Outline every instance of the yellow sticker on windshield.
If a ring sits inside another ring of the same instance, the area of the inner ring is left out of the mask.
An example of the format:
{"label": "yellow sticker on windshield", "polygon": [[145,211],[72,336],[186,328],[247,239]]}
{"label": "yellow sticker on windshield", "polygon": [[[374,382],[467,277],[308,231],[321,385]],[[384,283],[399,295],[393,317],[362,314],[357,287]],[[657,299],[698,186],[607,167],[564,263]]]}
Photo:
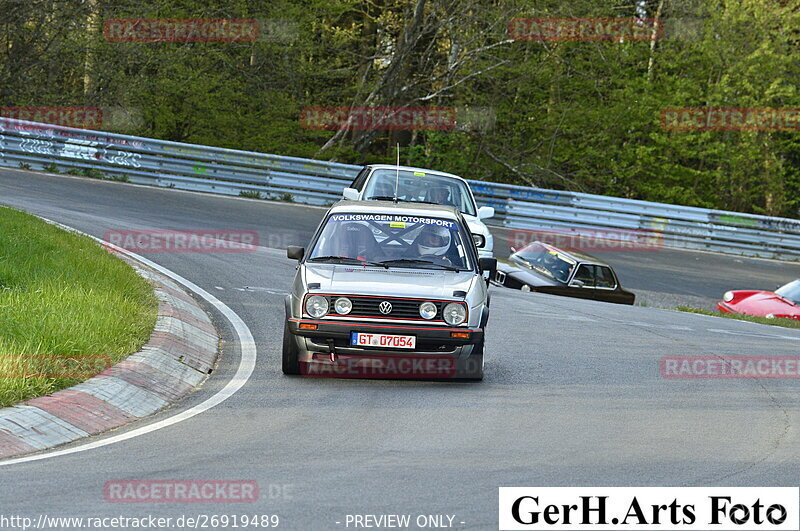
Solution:
{"label": "yellow sticker on windshield", "polygon": [[394,221],[390,222],[390,227],[393,228],[404,228],[406,227],[406,223],[401,221]]}
{"label": "yellow sticker on windshield", "polygon": [[412,174],[414,174],[414,176],[424,177],[427,175],[423,172],[416,171]]}
{"label": "yellow sticker on windshield", "polygon": [[558,256],[558,253],[555,251],[550,250],[549,252],[551,255]]}

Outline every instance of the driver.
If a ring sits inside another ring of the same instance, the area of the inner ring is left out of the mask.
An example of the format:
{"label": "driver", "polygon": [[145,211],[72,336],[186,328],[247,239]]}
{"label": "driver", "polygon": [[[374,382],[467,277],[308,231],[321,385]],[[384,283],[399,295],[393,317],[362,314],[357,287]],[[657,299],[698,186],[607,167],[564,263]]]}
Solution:
{"label": "driver", "polygon": [[558,256],[551,252],[547,252],[543,258],[543,264],[554,276],[559,281],[565,282],[572,270],[572,265],[560,259]]}
{"label": "driver", "polygon": [[434,186],[430,188],[430,189],[426,200],[436,204],[445,205],[452,205],[452,202],[450,200],[450,192],[447,187],[441,186]]}
{"label": "driver", "polygon": [[415,242],[416,251],[420,258],[427,256],[429,257],[434,256],[444,261],[451,262],[446,254],[450,248],[452,238],[449,230],[443,227],[428,225],[423,228]]}

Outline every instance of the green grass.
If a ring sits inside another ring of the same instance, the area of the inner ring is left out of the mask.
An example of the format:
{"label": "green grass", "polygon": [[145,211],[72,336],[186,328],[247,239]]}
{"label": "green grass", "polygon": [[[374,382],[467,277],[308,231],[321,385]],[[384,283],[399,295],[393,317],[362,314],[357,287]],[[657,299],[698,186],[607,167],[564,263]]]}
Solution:
{"label": "green grass", "polygon": [[[107,252],[90,238],[66,232],[30,215],[0,206],[0,407],[71,386],[104,369],[103,355],[115,363],[140,349],[148,340],[154,326],[157,310],[157,300],[149,283],[138,275],[130,266]],[[66,374],[63,367],[70,367]]]}
{"label": "green grass", "polygon": [[262,199],[261,193],[257,191],[244,190],[240,190],[239,195],[239,196],[247,198],[256,199]]}
{"label": "green grass", "polygon": [[736,314],[730,314],[702,309],[686,306],[678,306],[676,310],[687,312],[726,318],[782,327],[800,329],[800,321],[784,318],[770,318]]}

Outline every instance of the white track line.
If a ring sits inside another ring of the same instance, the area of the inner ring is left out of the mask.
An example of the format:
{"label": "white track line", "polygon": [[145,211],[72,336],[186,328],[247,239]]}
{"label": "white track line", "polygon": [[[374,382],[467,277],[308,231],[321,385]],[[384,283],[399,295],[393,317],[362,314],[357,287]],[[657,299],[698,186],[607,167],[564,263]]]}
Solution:
{"label": "white track line", "polygon": [[198,295],[221,312],[231,323],[238,338],[241,350],[241,358],[239,366],[233,378],[218,392],[203,402],[187,410],[168,418],[115,436],[69,448],[32,456],[16,458],[0,462],[0,467],[46,459],[86,451],[120,442],[153,432],[181,422],[206,411],[224,402],[244,386],[249,379],[255,367],[257,352],[255,341],[248,327],[237,314],[221,301],[195,284],[179,275],[141,256],[103,241],[97,238],[62,224],[44,219],[48,222],[74,232],[86,235],[118,252],[125,254],[150,267],[181,284]]}

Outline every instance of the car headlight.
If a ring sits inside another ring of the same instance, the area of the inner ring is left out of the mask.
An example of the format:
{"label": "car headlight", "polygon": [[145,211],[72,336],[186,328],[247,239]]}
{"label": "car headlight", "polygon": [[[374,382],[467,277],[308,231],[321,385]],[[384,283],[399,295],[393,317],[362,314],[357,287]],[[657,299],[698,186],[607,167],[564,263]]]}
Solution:
{"label": "car headlight", "polygon": [[481,248],[485,245],[486,241],[484,236],[480,234],[472,233],[472,238],[476,246],[476,247]]}
{"label": "car headlight", "polygon": [[329,306],[327,298],[317,295],[312,295],[306,299],[305,306],[306,312],[311,316],[317,318],[324,316],[328,312]]}
{"label": "car headlight", "polygon": [[771,313],[770,313],[766,315],[766,318],[770,319],[774,319],[775,317],[775,315]]}
{"label": "car headlight", "polygon": [[419,312],[420,316],[425,319],[432,319],[436,316],[437,312],[436,305],[430,302],[425,302],[420,305]]}
{"label": "car headlight", "polygon": [[458,325],[464,322],[466,318],[466,310],[464,305],[459,303],[449,303],[444,307],[443,314],[444,320],[450,325]]}
{"label": "car headlight", "polygon": [[730,291],[728,291],[724,293],[723,297],[723,301],[728,302],[730,302],[733,298],[733,293]]}
{"label": "car headlight", "polygon": [[334,304],[334,308],[337,313],[341,315],[346,315],[350,313],[352,309],[352,303],[349,298],[343,297],[337,298]]}

